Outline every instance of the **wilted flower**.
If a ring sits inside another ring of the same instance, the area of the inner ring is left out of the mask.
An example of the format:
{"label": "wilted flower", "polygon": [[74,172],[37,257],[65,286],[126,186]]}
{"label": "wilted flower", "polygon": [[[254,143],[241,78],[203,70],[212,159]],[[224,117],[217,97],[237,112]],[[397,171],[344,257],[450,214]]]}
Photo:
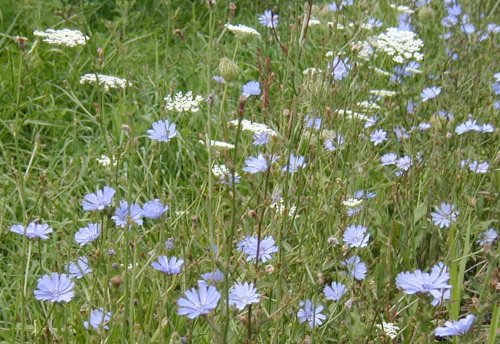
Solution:
{"label": "wilted flower", "polygon": [[34,292],[35,297],[37,300],[53,302],[69,302],[74,296],[74,283],[68,277],[66,274],[59,274],[53,271],[53,273],[44,275],[38,279],[38,283],[37,288]]}
{"label": "wilted flower", "polygon": [[316,305],[311,302],[311,300],[305,300],[299,302],[300,308],[297,314],[298,319],[299,323],[303,323],[307,321],[311,329],[317,326],[321,326],[327,317],[321,313],[325,306],[320,305]]}
{"label": "wilted flower", "polygon": [[48,235],[53,232],[53,229],[48,226],[50,225],[45,224],[41,224],[34,222],[30,222],[26,228],[22,225],[18,224],[12,226],[10,230],[11,232],[19,234],[24,235],[29,239],[38,239],[45,240],[49,238]]}
{"label": "wilted flower", "polygon": [[178,314],[187,316],[189,319],[193,319],[201,315],[204,315],[209,313],[216,308],[221,295],[214,286],[205,286],[199,285],[198,288],[193,288],[185,292],[184,297],[180,298],[177,302],[179,307]]}
{"label": "wilted flower", "polygon": [[99,309],[92,310],[90,314],[89,319],[88,321],[84,321],[84,327],[87,329],[102,330],[102,329],[106,330],[110,328],[106,324],[111,320],[112,312],[108,312],[103,308],[97,308]]}
{"label": "wilted flower", "polygon": [[242,310],[248,305],[260,302],[260,296],[257,291],[253,283],[244,282],[246,283],[235,283],[229,291],[229,304],[234,305],[237,309]]}

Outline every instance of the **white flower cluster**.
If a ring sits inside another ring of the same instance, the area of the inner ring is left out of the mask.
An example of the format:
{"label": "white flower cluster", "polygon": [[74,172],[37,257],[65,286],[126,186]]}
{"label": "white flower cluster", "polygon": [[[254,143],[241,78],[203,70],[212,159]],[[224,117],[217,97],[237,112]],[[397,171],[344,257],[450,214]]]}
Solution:
{"label": "white flower cluster", "polygon": [[114,155],[112,159],[109,157],[105,155],[102,155],[98,158],[96,158],[97,162],[101,165],[105,167],[116,166],[117,162],[115,160]]}
{"label": "white flower cluster", "polygon": [[177,92],[173,98],[169,93],[164,99],[166,102],[165,108],[170,111],[185,112],[190,112],[194,113],[199,111],[199,107],[200,103],[204,101],[203,97],[199,95],[193,96],[192,92],[188,91],[184,96],[181,92]]}
{"label": "white flower cluster", "polygon": [[[242,130],[246,131],[250,131],[254,133],[265,133],[271,136],[278,136],[277,132],[270,128],[264,124],[248,121],[250,120],[242,120],[241,123]],[[238,127],[238,120],[233,120],[229,122],[227,124]]]}
{"label": "white flower cluster", "polygon": [[398,63],[403,63],[408,60],[414,59],[418,61],[423,60],[423,55],[420,51],[423,45],[423,41],[417,37],[415,33],[411,31],[403,30],[396,28],[388,28],[386,32],[379,34],[376,38],[375,44],[377,48],[391,56],[394,61]]}
{"label": "white flower cluster", "polygon": [[[236,147],[233,144],[221,141],[211,140],[210,141],[210,147],[218,149],[233,149]],[[201,140],[199,142],[204,145],[205,145],[205,142]]]}
{"label": "white flower cluster", "polygon": [[354,198],[350,198],[343,201],[342,202],[343,205],[349,208],[351,208],[359,206],[362,202],[362,200],[360,199]]}
{"label": "white flower cluster", "polygon": [[365,115],[361,113],[356,112],[351,110],[345,109],[336,109],[338,110],[334,110],[337,114],[345,116],[349,119],[358,119],[366,121],[368,120],[368,116]]}
{"label": "white flower cluster", "polygon": [[379,110],[381,107],[377,104],[372,101],[368,101],[364,100],[366,101],[357,102],[356,105],[366,110]]}
{"label": "white flower cluster", "polygon": [[252,28],[241,24],[237,25],[233,25],[228,23],[226,25],[225,23],[225,28],[232,32],[237,36],[239,37],[250,36],[256,36],[260,37],[261,36],[259,32]]}
{"label": "white flower cluster", "polygon": [[307,68],[301,73],[304,75],[308,75],[310,76],[318,74],[323,73],[323,70],[318,68],[312,67],[308,68]]}
{"label": "white flower cluster", "polygon": [[226,165],[222,164],[223,165],[214,165],[212,168],[212,172],[214,176],[219,178],[230,174],[230,172]]}
{"label": "white flower cluster", "polygon": [[87,83],[103,85],[107,92],[110,88],[124,88],[128,85],[132,84],[125,79],[124,79],[106,75],[100,74],[89,74],[91,73],[83,75],[80,79],[80,83],[83,84]]}
{"label": "white flower cluster", "polygon": [[310,27],[319,25],[321,24],[320,20],[319,20],[315,18],[310,18],[308,22],[308,26]]}
{"label": "white flower cluster", "polygon": [[372,44],[367,40],[365,41],[358,41],[351,44],[351,49],[357,52],[358,56],[363,59],[366,60],[370,60],[370,59],[374,53],[374,50]]}
{"label": "white flower cluster", "polygon": [[392,339],[395,339],[397,336],[399,329],[399,327],[394,325],[393,323],[389,323],[383,322],[382,325],[378,324],[374,325],[378,328],[383,330],[387,336],[388,336]]}
{"label": "white flower cluster", "polygon": [[402,13],[411,14],[415,12],[415,11],[410,8],[410,7],[402,5],[399,5],[391,4],[390,7],[397,10],[398,12]]}
{"label": "white flower cluster", "polygon": [[77,30],[66,29],[58,30],[48,29],[45,31],[34,30],[33,34],[39,37],[43,37],[43,41],[50,44],[59,45],[63,45],[67,46],[72,47],[79,45],[85,45],[89,37],[84,35],[83,33]]}
{"label": "white flower cluster", "polygon": [[392,97],[398,94],[396,93],[398,92],[394,91],[381,89],[379,90],[373,89],[375,90],[370,90],[370,94],[375,95],[379,97]]}
{"label": "white flower cluster", "polygon": [[[272,203],[268,206],[272,209],[274,209],[281,215],[283,215],[287,209],[286,210],[283,199],[281,199],[277,202]],[[294,217],[294,216],[297,218],[301,216],[297,215],[296,216],[295,215],[296,210],[296,206],[295,205],[291,205],[290,209],[288,211],[288,216],[290,217]]]}
{"label": "white flower cluster", "polygon": [[212,174],[217,178],[218,178],[220,183],[230,185],[232,184],[231,180],[233,180],[234,180],[237,184],[240,178],[240,177],[237,172],[234,172],[234,179],[233,179],[232,172],[226,167],[227,166],[223,164],[221,165],[214,165],[212,168]]}

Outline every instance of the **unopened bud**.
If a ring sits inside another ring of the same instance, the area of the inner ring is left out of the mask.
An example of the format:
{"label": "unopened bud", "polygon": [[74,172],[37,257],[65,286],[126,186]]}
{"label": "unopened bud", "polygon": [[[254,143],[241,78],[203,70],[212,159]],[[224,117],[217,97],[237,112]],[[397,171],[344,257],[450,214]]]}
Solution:
{"label": "unopened bud", "polygon": [[230,81],[234,79],[239,75],[240,71],[239,67],[238,66],[235,61],[226,57],[223,57],[220,62],[219,65],[219,72],[220,74],[226,81]]}

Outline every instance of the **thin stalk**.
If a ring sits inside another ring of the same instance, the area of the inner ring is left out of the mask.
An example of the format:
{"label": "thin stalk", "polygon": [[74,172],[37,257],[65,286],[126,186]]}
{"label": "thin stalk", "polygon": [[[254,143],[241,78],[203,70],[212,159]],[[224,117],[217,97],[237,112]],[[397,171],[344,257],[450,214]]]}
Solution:
{"label": "thin stalk", "polygon": [[241,132],[241,127],[242,115],[239,115],[238,119],[238,123],[235,141],[235,145],[231,170],[231,180],[230,180],[232,192],[232,202],[231,223],[229,235],[227,235],[225,253],[226,251],[225,260],[225,272],[223,289],[226,303],[226,311],[223,330],[223,343],[227,343],[227,337],[229,326],[229,278],[230,262],[232,255],[232,245],[236,228],[236,215],[237,211],[236,196],[235,169],[237,154]]}

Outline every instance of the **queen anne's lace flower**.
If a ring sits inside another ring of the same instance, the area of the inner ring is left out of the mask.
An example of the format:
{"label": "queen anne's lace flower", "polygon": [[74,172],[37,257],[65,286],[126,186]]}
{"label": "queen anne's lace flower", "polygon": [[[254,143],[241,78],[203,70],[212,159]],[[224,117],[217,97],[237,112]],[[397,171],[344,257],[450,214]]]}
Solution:
{"label": "queen anne's lace flower", "polygon": [[183,94],[182,92],[178,92],[173,96],[169,94],[164,98],[166,102],[165,108],[170,111],[185,112],[190,112],[195,113],[199,111],[200,104],[204,101],[203,97],[199,95],[193,96],[192,92],[188,91],[187,93]]}
{"label": "queen anne's lace flower", "polygon": [[420,51],[423,46],[423,41],[417,38],[416,34],[411,31],[403,30],[396,28],[388,28],[386,32],[379,34],[376,38],[375,44],[378,49],[388,54],[396,63],[404,63],[408,60],[414,59],[419,61],[423,59],[423,55]]}
{"label": "queen anne's lace flower", "polygon": [[256,36],[260,37],[260,33],[258,32],[254,29],[250,27],[241,24],[235,25],[234,25],[227,23],[226,25],[225,23],[225,28],[232,32],[237,36],[239,37],[250,36]]}
{"label": "queen anne's lace flower", "polygon": [[391,339],[395,339],[397,336],[399,329],[399,327],[394,325],[393,323],[389,323],[383,322],[382,325],[378,324],[374,325],[378,328],[384,331],[386,335],[390,337]]}
{"label": "queen anne's lace flower", "polygon": [[[224,150],[229,149],[234,149],[236,145],[229,143],[223,141],[211,140],[210,141],[210,147],[212,148]],[[199,142],[204,145],[206,145],[204,141],[200,140]]]}
{"label": "queen anne's lace flower", "polygon": [[121,88],[123,89],[127,86],[132,84],[125,79],[123,79],[111,76],[100,74],[93,74],[89,73],[84,75],[80,79],[80,84],[90,83],[93,84],[98,84],[104,86],[104,88],[107,92],[111,88],[117,88],[115,89]]}
{"label": "queen anne's lace flower", "polygon": [[[259,123],[248,121],[250,120],[242,120],[241,122],[241,126],[242,130],[246,131],[250,131],[254,133],[266,133],[270,136],[277,136],[277,132],[267,126],[267,125]],[[229,124],[229,125],[237,127],[238,125],[238,120],[233,120],[227,123]]]}
{"label": "queen anne's lace flower", "polygon": [[63,45],[67,46],[72,47],[79,45],[85,45],[87,40],[89,40],[89,37],[84,35],[83,33],[77,30],[65,29],[58,30],[50,29],[45,30],[47,31],[43,31],[35,30],[33,33],[35,36],[42,37],[44,42],[54,45]]}

